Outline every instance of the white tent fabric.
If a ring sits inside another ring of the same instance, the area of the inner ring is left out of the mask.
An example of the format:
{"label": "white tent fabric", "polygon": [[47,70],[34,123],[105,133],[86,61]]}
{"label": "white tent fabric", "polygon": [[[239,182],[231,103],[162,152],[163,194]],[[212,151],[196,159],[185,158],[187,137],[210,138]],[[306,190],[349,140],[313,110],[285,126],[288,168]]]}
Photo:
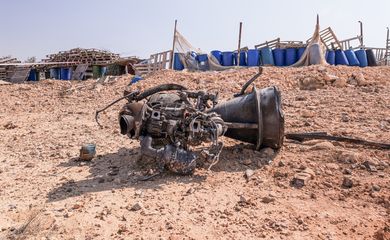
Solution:
{"label": "white tent fabric", "polygon": [[175,52],[179,54],[181,60],[185,68],[189,70],[209,70],[220,71],[234,68],[238,68],[235,66],[222,66],[216,58],[212,54],[208,54],[208,66],[201,66],[196,58],[197,55],[206,54],[199,48],[195,48],[180,32],[176,31],[175,34]]}
{"label": "white tent fabric", "polygon": [[321,37],[319,32],[320,30],[319,21],[319,17],[317,14],[317,22],[313,36],[311,42],[307,45],[306,49],[300,59],[296,63],[292,65],[292,67],[296,67],[314,65],[328,65],[325,58],[325,53],[326,49],[321,40]]}

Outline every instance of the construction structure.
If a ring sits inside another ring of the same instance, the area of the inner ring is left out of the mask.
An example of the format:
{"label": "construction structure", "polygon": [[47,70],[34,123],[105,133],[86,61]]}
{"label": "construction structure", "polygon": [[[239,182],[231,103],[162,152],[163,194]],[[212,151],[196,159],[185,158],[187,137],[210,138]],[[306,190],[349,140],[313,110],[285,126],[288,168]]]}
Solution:
{"label": "construction structure", "polygon": [[[5,56],[7,57],[0,57],[0,80],[5,80],[10,79],[13,74],[15,67],[16,66],[11,66],[13,64],[22,63],[19,60],[10,56]],[[8,65],[9,63],[10,65],[9,67]]]}
{"label": "construction structure", "polygon": [[109,75],[135,74],[135,71],[133,65],[138,63],[142,60],[134,56],[128,57],[122,57],[118,54],[103,50],[93,49],[74,48],[70,50],[47,55],[41,62],[35,63],[22,63],[16,59],[9,56],[7,57],[0,58],[0,80],[7,81],[13,83],[20,83],[27,80],[36,81],[47,78],[67,80],[83,80],[91,78],[97,79],[104,76]]}

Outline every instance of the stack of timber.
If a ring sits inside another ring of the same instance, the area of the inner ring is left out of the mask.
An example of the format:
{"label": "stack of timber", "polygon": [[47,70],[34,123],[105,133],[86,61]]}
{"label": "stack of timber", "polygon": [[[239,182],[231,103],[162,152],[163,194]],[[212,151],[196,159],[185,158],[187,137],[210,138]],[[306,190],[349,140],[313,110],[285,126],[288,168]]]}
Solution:
{"label": "stack of timber", "polygon": [[12,56],[7,56],[5,57],[0,57],[0,64],[4,64],[15,63],[20,63],[22,62],[18,60],[15,58],[10,57]]}
{"label": "stack of timber", "polygon": [[42,61],[47,63],[52,62],[71,63],[75,65],[81,64],[96,65],[104,65],[111,64],[115,62],[120,58],[119,54],[116,54],[108,51],[95,49],[90,49],[77,48],[67,51],[60,51],[59,53],[47,55],[47,59],[43,59]]}

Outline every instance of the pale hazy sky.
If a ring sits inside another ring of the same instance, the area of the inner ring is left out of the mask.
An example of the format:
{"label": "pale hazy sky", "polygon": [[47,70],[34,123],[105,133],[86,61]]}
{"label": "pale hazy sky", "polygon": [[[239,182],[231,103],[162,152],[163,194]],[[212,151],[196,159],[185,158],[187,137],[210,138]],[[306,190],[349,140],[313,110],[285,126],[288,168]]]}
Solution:
{"label": "pale hazy sky", "polygon": [[279,37],[283,40],[305,40],[310,37],[313,31],[317,12],[320,13],[321,28],[331,26],[340,40],[356,36],[359,32],[358,20],[364,21],[365,45],[371,47],[385,47],[386,27],[390,25],[390,0],[292,0],[265,1],[245,0],[238,1],[228,0],[199,0],[195,1],[175,0],[145,0],[141,1],[129,0],[22,0],[0,0],[0,56],[11,55],[23,60],[30,56],[41,58],[48,54],[77,47],[106,49],[126,56],[133,55],[147,57],[154,52],[169,50],[171,46],[174,20],[178,18],[178,29],[194,46],[206,51],[215,50],[236,50],[239,21],[243,22],[242,46],[252,47],[256,44]]}

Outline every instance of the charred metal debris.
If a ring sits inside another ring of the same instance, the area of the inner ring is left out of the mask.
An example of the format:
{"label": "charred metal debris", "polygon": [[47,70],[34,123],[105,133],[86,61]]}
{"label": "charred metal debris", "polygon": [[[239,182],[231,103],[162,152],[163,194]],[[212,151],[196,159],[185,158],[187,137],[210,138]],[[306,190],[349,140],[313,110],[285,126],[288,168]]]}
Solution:
{"label": "charred metal debris", "polygon": [[256,150],[265,147],[270,147],[276,149],[280,148],[283,142],[284,132],[284,118],[281,105],[281,97],[277,87],[270,87],[258,90],[254,85],[250,93],[245,94],[246,88],[261,75],[262,70],[246,83],[240,93],[235,95],[231,100],[218,103],[218,93],[209,93],[205,91],[192,91],[178,84],[164,84],[142,91],[125,92],[123,97],[113,102],[103,109],[96,112],[96,119],[98,123],[98,114],[124,98],[128,101],[119,113],[120,134],[127,135],[130,139],[140,139],[142,157],[152,158],[161,170],[166,169],[177,174],[192,174],[197,166],[197,161],[201,158],[210,163],[209,169],[218,162],[220,154],[223,148],[223,143],[220,137],[225,136],[255,145]]}

